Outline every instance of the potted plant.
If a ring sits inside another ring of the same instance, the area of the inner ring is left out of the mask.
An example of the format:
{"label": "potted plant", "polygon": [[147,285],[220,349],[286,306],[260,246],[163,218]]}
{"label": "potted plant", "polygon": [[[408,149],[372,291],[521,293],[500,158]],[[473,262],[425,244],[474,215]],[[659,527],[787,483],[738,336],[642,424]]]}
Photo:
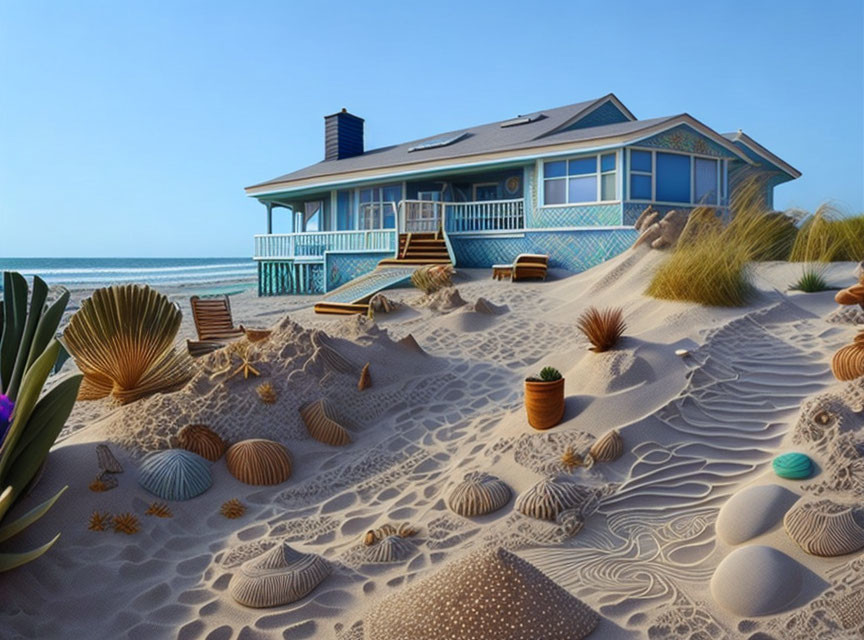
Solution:
{"label": "potted plant", "polygon": [[565,407],[564,400],[564,378],[556,368],[546,367],[540,371],[539,377],[530,377],[525,380],[525,397],[524,402],[529,424],[536,429],[548,429],[558,424],[562,419]]}

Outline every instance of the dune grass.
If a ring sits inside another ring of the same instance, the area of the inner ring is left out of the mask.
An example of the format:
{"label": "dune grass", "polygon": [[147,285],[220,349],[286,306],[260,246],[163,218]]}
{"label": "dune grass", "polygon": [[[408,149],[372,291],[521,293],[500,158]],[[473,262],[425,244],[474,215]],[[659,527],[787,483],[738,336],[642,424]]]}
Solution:
{"label": "dune grass", "polygon": [[808,263],[824,263],[836,261],[864,261],[864,215],[845,217],[833,205],[823,204],[816,212],[806,218],[800,228],[791,251],[790,260]]}
{"label": "dune grass", "polygon": [[828,284],[824,277],[824,269],[818,267],[806,266],[798,280],[791,285],[790,289],[801,291],[805,293],[813,293],[828,290],[829,288]]}
{"label": "dune grass", "polygon": [[763,205],[764,181],[754,177],[741,185],[731,203],[732,221],[726,225],[705,222],[711,216],[697,209],[692,213],[688,226],[681,235],[686,241],[679,242],[668,258],[658,268],[646,292],[650,296],[661,299],[695,302],[703,305],[729,307],[746,305],[751,298],[754,290],[750,265],[753,260],[785,259],[793,242],[792,226],[788,217],[768,212]]}
{"label": "dune grass", "polygon": [[624,334],[626,327],[623,317],[623,309],[615,308],[600,310],[592,306],[580,315],[577,321],[577,327],[587,338],[592,345],[591,349],[596,352],[603,352],[613,348]]}

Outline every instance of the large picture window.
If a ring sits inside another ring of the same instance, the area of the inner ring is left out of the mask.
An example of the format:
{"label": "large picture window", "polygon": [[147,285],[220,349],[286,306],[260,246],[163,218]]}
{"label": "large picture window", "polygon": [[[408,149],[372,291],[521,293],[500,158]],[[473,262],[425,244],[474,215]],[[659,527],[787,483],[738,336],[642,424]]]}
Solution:
{"label": "large picture window", "polygon": [[396,207],[402,198],[401,186],[397,185],[364,189],[359,191],[360,213],[361,229],[388,229],[395,228]]}
{"label": "large picture window", "polygon": [[544,206],[591,203],[605,201],[613,201],[617,199],[617,162],[615,153],[610,153],[577,158],[544,162],[543,171],[543,200]]}
{"label": "large picture window", "polygon": [[717,205],[725,202],[724,163],[718,159],[701,157],[688,154],[632,149],[628,151],[629,163],[628,177],[629,183],[629,199],[669,203]]}

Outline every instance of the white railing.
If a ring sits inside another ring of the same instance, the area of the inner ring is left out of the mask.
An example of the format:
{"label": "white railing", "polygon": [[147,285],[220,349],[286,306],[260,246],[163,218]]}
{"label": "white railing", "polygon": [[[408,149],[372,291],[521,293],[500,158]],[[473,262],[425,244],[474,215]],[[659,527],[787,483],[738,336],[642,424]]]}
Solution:
{"label": "white railing", "polygon": [[515,230],[524,228],[524,201],[520,199],[507,200],[485,201],[460,203],[445,203],[445,230],[450,233],[484,231]]}
{"label": "white railing", "polygon": [[400,231],[408,233],[438,232],[444,212],[445,203],[435,201],[417,200],[401,200],[400,205]]}
{"label": "white railing", "polygon": [[394,224],[398,213],[398,203],[391,201],[385,201],[381,202],[374,202],[360,203],[359,208],[359,221],[362,228],[370,230],[383,228],[386,217],[393,215]]}
{"label": "white railing", "polygon": [[264,234],[255,236],[255,259],[291,259],[299,257],[323,257],[325,251],[396,251],[397,242],[395,229],[376,229],[371,230],[314,232],[283,234]]}

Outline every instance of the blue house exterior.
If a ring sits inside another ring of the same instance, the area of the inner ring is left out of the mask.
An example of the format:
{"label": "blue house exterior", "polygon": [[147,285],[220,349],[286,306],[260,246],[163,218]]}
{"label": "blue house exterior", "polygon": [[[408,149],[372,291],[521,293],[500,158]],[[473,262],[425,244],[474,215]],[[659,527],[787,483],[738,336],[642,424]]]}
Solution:
{"label": "blue house exterior", "polygon": [[[520,253],[548,253],[551,266],[578,272],[589,268],[627,249],[635,239],[634,221],[648,205],[662,213],[705,205],[725,211],[744,175],[762,177],[765,206],[773,208],[773,187],[801,176],[799,172],[742,132],[721,135],[686,113],[640,121],[611,93],[601,98],[374,150],[363,150],[363,120],[344,111],[325,117],[325,161],[247,188],[246,193],[266,205],[267,233],[255,237],[255,259],[259,265],[259,294],[325,293],[375,269],[381,260],[398,264],[408,235],[437,234],[443,238],[450,261],[457,267],[476,268],[511,262]],[[273,234],[272,221],[280,212],[290,218],[291,233]]]}

